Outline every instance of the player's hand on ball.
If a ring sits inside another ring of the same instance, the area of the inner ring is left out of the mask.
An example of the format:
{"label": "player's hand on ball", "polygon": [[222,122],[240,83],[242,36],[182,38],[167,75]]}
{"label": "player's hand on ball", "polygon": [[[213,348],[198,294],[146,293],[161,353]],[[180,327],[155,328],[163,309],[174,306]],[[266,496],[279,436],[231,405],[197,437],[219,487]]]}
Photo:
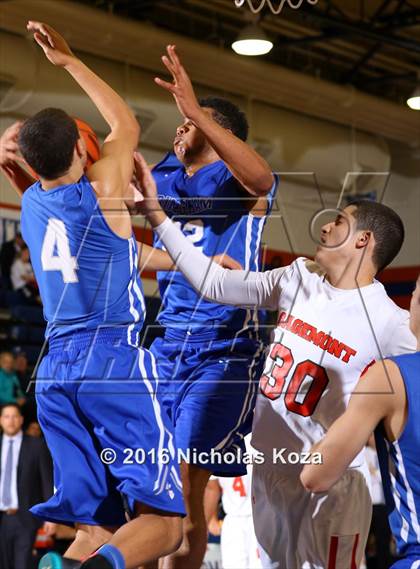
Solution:
{"label": "player's hand on ball", "polygon": [[6,167],[17,162],[24,162],[24,159],[19,155],[18,138],[20,129],[23,123],[19,120],[6,129],[0,139],[0,167]]}
{"label": "player's hand on ball", "polygon": [[182,115],[187,118],[193,120],[197,113],[202,112],[193,88],[191,81],[176,52],[175,45],[167,45],[167,55],[162,56],[162,60],[164,64],[173,77],[173,82],[170,83],[156,77],[155,82],[160,86],[172,93],[174,97],[179,110]]}
{"label": "player's hand on ball", "polygon": [[67,43],[61,35],[50,26],[44,23],[33,21],[28,21],[27,25],[27,29],[33,33],[35,41],[40,45],[49,61],[53,64],[62,67],[64,67],[70,63],[75,57]]}

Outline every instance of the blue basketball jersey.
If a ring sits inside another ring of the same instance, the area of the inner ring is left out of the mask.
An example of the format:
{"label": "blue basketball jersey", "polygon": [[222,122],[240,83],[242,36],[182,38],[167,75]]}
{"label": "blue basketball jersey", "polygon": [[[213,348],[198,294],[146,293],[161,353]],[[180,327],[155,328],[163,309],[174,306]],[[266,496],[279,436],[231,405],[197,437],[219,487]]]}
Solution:
{"label": "blue basketball jersey", "polygon": [[[266,215],[258,217],[249,212],[247,205],[252,196],[247,196],[226,166],[223,161],[217,161],[203,167],[190,177],[186,174],[184,166],[178,160],[172,152],[153,168],[153,175],[157,185],[160,204],[168,215],[178,224],[186,236],[209,257],[225,253],[239,262],[243,268],[253,271],[260,270],[260,248],[262,232],[266,219]],[[193,332],[213,329],[215,336],[227,338],[237,336],[258,337],[258,323],[261,316],[258,312],[209,302],[202,299],[181,272],[172,272],[158,272],[157,276],[163,305],[159,317],[159,322],[167,327],[179,327]],[[268,197],[269,207],[271,207],[277,184],[277,178]],[[164,248],[156,236],[154,246],[160,248]]]}
{"label": "blue basketball jersey", "polygon": [[46,338],[52,338],[73,332],[111,326],[127,326],[127,340],[130,345],[137,345],[145,311],[144,297],[137,267],[138,259],[137,247],[135,238],[125,239],[118,236],[109,227],[99,207],[97,197],[88,179],[84,176],[76,183],[44,191],[38,181],[25,192],[22,199],[21,229],[23,237],[28,246],[35,275],[38,283],[47,325]]}
{"label": "blue basketball jersey", "polygon": [[399,368],[404,382],[407,397],[408,409],[407,421],[400,438],[390,444],[385,437],[382,428],[378,428],[375,433],[376,437],[378,454],[389,516],[390,526],[396,541],[399,553],[406,556],[416,552],[420,556],[420,412],[419,408],[420,396],[420,352],[402,355],[391,358]]}

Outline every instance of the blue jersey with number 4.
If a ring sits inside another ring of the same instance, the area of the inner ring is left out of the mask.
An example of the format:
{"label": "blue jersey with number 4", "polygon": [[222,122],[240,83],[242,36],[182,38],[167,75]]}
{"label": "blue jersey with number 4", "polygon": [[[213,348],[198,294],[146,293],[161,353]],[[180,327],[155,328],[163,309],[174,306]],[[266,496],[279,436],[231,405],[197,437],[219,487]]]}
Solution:
{"label": "blue jersey with number 4", "polygon": [[[223,161],[216,161],[201,168],[191,177],[187,176],[184,167],[173,154],[169,153],[153,170],[153,175],[157,185],[160,204],[168,215],[179,225],[185,235],[207,256],[211,256],[226,253],[241,264],[244,269],[255,271],[260,270],[260,248],[262,232],[267,215],[256,216],[249,212],[249,203],[256,198],[246,194]],[[258,312],[209,302],[202,299],[181,272],[158,272],[158,280],[163,306],[158,320],[167,327],[176,327],[198,332],[213,330],[216,336],[228,338],[235,335],[256,336],[259,318]],[[277,183],[277,178],[268,197],[269,209],[272,202]],[[155,238],[155,247],[162,247],[161,243]]]}
{"label": "blue jersey with number 4", "polygon": [[47,327],[46,337],[51,338],[78,331],[96,329],[100,327],[119,326],[127,327],[127,340],[130,345],[137,345],[145,310],[142,287],[137,268],[138,257],[135,237],[125,239],[118,236],[110,229],[99,207],[97,197],[88,179],[84,176],[76,183],[57,187],[47,191],[42,189],[40,182],[36,183],[25,192],[22,199],[21,229],[23,237],[29,248],[31,260],[41,296]]}

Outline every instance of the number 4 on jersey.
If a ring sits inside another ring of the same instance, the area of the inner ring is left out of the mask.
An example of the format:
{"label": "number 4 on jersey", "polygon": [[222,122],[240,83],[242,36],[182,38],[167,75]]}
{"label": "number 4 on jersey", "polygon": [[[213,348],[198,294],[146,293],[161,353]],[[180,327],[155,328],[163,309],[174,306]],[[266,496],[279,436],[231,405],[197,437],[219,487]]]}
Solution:
{"label": "number 4 on jersey", "polygon": [[78,267],[76,257],[71,256],[69,241],[64,223],[60,219],[50,218],[47,227],[41,251],[41,263],[44,271],[61,271],[64,283],[74,283],[78,282],[76,270]]}
{"label": "number 4 on jersey", "polygon": [[246,495],[246,490],[243,481],[242,477],[235,477],[233,482],[233,486],[232,487],[234,491],[239,493],[240,497],[245,497]]}

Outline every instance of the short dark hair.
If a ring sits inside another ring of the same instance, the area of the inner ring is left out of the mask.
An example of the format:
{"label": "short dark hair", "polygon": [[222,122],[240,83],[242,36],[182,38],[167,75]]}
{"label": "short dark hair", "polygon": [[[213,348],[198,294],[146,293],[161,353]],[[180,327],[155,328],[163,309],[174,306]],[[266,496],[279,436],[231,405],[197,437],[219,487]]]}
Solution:
{"label": "short dark hair", "polygon": [[27,163],[42,178],[52,180],[64,175],[69,169],[72,163],[74,148],[79,137],[79,133],[75,122],[64,110],[53,108],[46,108],[25,121],[19,133],[18,141],[21,152]]}
{"label": "short dark hair", "polygon": [[402,246],[405,235],[404,225],[400,217],[395,211],[381,203],[365,200],[356,200],[348,204],[351,206],[356,206],[356,210],[353,214],[357,222],[357,230],[366,230],[372,232],[376,243],[373,253],[373,262],[379,272],[389,265],[398,254]]}
{"label": "short dark hair", "polygon": [[248,136],[249,126],[245,113],[239,109],[239,107],[227,99],[209,96],[209,97],[199,99],[199,103],[201,107],[213,109],[214,113],[214,118],[217,123],[224,128],[231,130],[233,134],[245,142]]}
{"label": "short dark hair", "polygon": [[14,402],[8,402],[10,403],[5,403],[0,406],[0,417],[3,413],[3,411],[5,408],[12,407],[16,408],[21,416],[23,416],[22,410],[18,404]]}

